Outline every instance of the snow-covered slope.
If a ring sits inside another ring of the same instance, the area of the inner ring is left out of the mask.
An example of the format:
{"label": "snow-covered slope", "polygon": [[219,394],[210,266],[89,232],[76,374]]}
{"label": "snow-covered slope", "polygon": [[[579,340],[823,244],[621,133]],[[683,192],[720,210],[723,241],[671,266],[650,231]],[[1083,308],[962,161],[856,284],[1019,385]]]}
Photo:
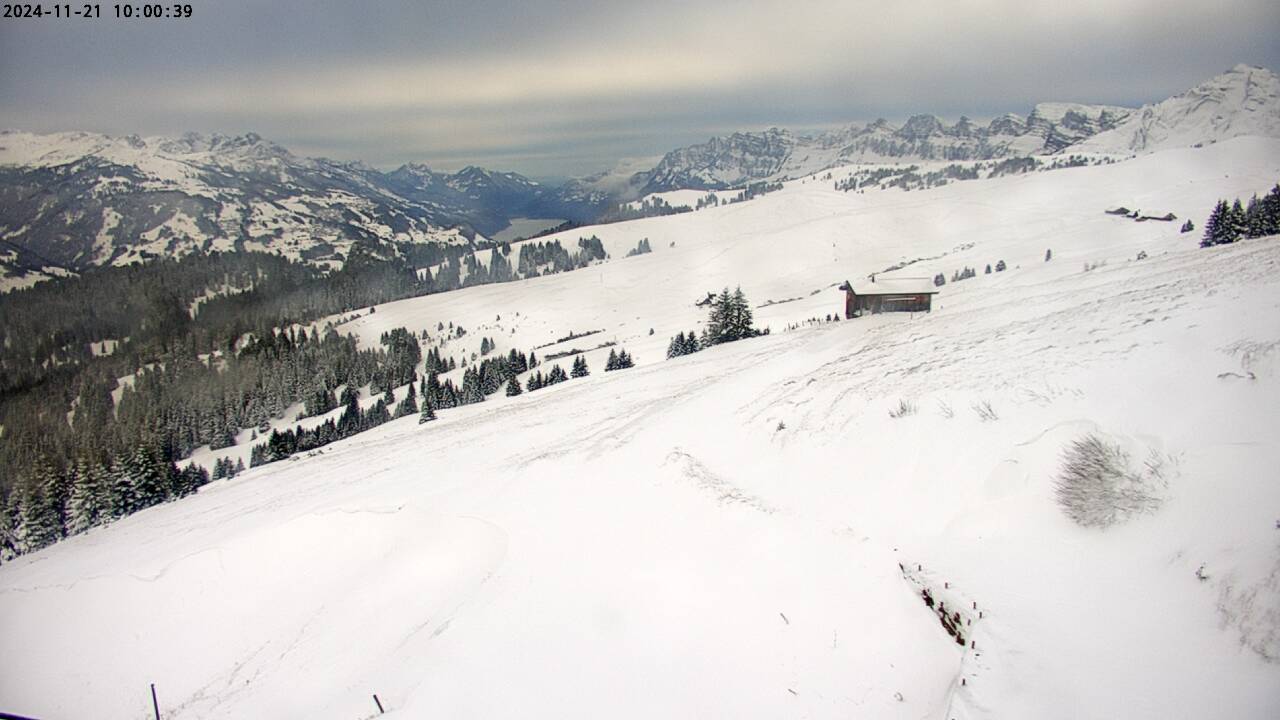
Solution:
{"label": "snow-covered slope", "polygon": [[[588,328],[604,332],[537,351],[615,340],[637,357],[637,369],[603,374],[603,349],[587,353],[593,375],[532,393],[444,411],[434,424],[404,418],[293,461],[266,466],[0,566],[0,695],[7,711],[43,717],[147,717],[155,682],[164,718],[374,717],[373,692],[395,717],[1271,718],[1280,713],[1280,564],[1273,469],[1280,461],[1280,237],[1202,250],[1173,223],[1139,222],[1102,213],[1117,203],[1202,219],[1218,198],[1266,190],[1280,175],[1280,140],[1241,138],[1202,148],[1165,151],[1122,163],[967,182],[919,192],[838,193],[828,183],[796,182],[752,202],[578,231],[600,235],[614,257],[646,236],[654,252],[569,273],[391,303],[342,327],[372,344],[389,327],[432,328],[447,321],[522,350]],[[1054,502],[1053,485],[1064,447],[1090,432],[1128,449],[1135,474],[1159,464],[1158,508],[1102,530],[1074,525]],[[886,277],[923,276],[1003,259],[1010,269],[945,285],[930,315],[886,315],[784,328],[844,307],[835,283],[923,257]],[[697,325],[705,291],[741,284],[772,335],[662,361],[669,336]],[[962,647],[941,626],[938,602],[966,641]],[[892,419],[904,401],[916,410]]]}
{"label": "snow-covered slope", "polygon": [[1280,137],[1280,77],[1270,70],[1242,64],[1186,92],[1133,112],[1124,123],[1072,146],[1071,151],[1116,153],[1121,154],[1150,152],[1162,149],[1207,144],[1241,136]]}

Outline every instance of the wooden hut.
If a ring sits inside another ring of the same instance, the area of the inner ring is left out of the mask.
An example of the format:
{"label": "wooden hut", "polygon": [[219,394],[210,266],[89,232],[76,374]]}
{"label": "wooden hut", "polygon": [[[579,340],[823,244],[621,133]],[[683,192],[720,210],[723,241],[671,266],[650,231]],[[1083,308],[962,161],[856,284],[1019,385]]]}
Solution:
{"label": "wooden hut", "polygon": [[878,280],[874,278],[856,284],[846,281],[838,287],[846,292],[845,307],[845,318],[858,317],[864,313],[899,312],[929,312],[931,308],[931,297],[939,292],[930,278],[882,278]]}

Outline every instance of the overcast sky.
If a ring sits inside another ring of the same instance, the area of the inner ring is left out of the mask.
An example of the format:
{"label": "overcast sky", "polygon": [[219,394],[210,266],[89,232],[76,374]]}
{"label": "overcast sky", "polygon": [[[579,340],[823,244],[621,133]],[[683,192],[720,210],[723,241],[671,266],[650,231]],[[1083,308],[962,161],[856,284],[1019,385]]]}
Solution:
{"label": "overcast sky", "polygon": [[110,133],[257,132],[301,154],[363,160],[384,168],[412,160],[451,170],[472,163],[544,177],[586,173],[735,130],[770,127],[814,128],[929,112],[949,119],[1026,112],[1038,101],[1059,100],[1135,105],[1176,94],[1240,62],[1280,69],[1280,4],[1273,0],[1104,0],[793,0],[786,2],[731,0],[616,2],[609,0],[376,0],[193,0],[190,19],[114,19],[114,4],[102,4],[102,19],[0,19],[0,126],[45,132],[77,129]]}

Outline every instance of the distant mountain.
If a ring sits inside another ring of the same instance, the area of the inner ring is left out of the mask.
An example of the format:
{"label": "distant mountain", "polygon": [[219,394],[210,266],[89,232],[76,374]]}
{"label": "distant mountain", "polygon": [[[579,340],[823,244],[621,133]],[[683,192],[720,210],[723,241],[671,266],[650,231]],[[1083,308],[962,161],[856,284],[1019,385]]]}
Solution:
{"label": "distant mountain", "polygon": [[680,189],[725,189],[760,180],[774,180],[803,176],[841,164],[911,160],[975,160],[1056,152],[1094,134],[1116,126],[1133,111],[1122,107],[1060,103],[1041,103],[1026,117],[1008,114],[981,128],[962,116],[953,126],[930,114],[912,116],[900,127],[881,119],[866,125],[853,125],[814,135],[797,135],[777,127],[761,132],[738,133],[669,152],[643,179],[643,193]]}
{"label": "distant mountain", "polygon": [[1185,92],[1155,104],[1144,106],[1114,128],[1097,134],[1074,146],[1073,150],[1115,153],[1144,153],[1174,147],[1201,145],[1246,135],[1280,137],[1280,76],[1270,70],[1242,64]]}
{"label": "distant mountain", "polygon": [[489,236],[507,227],[511,218],[529,217],[562,219],[583,222],[593,221],[614,204],[609,194],[581,190],[577,180],[558,187],[548,187],[515,172],[496,172],[471,165],[453,174],[438,173],[421,164],[406,164],[384,176],[387,186],[406,198],[450,210],[478,231]]}
{"label": "distant mountain", "polygon": [[0,239],[72,271],[108,263],[120,264],[161,255],[180,255],[196,249],[258,249],[319,263],[340,263],[353,242],[454,243],[466,241],[465,219],[454,209],[401,196],[388,187],[383,174],[366,165],[296,157],[281,147],[252,134],[235,137],[188,134],[178,138],[113,137],[84,133],[38,135],[12,131],[0,133]]}

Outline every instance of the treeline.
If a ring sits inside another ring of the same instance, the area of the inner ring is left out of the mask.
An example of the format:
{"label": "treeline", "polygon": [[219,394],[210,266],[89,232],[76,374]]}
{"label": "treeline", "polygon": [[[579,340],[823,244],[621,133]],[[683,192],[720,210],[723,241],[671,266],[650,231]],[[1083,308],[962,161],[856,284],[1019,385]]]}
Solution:
{"label": "treeline", "polygon": [[[383,336],[383,342],[394,354],[396,345],[402,345],[403,366],[408,373],[403,382],[385,388],[385,396],[377,399],[369,409],[361,410],[357,394],[350,388],[344,391],[341,403],[343,410],[337,419],[329,418],[312,428],[297,427],[291,430],[272,431],[266,442],[252,447],[250,467],[281,460],[295,453],[309,451],[379,426],[393,419],[419,413],[423,421],[435,419],[435,411],[482,402],[509,382],[519,382],[514,378],[537,364],[536,355],[512,349],[505,355],[484,358],[479,364],[466,368],[459,388],[448,377],[441,381],[440,375],[458,367],[453,360],[444,361],[435,347],[426,354],[425,375],[419,380],[413,369],[421,357],[407,348],[417,349],[417,341],[401,327]],[[406,397],[397,403],[392,388],[408,383]]]}
{"label": "treeline", "polygon": [[1255,194],[1245,206],[1238,197],[1230,206],[1226,200],[1219,200],[1205,223],[1205,230],[1200,246],[1205,247],[1233,243],[1243,238],[1253,238],[1280,234],[1280,184],[1277,184],[1267,195],[1260,199]]}
{"label": "treeline", "polygon": [[209,475],[203,468],[193,465],[181,470],[143,445],[126,456],[118,456],[109,463],[94,463],[81,459],[64,470],[42,460],[28,470],[29,480],[8,495],[6,502],[0,505],[0,562],[7,562],[16,556],[41,549],[62,539],[114,521],[139,510],[190,494],[209,481]]}

